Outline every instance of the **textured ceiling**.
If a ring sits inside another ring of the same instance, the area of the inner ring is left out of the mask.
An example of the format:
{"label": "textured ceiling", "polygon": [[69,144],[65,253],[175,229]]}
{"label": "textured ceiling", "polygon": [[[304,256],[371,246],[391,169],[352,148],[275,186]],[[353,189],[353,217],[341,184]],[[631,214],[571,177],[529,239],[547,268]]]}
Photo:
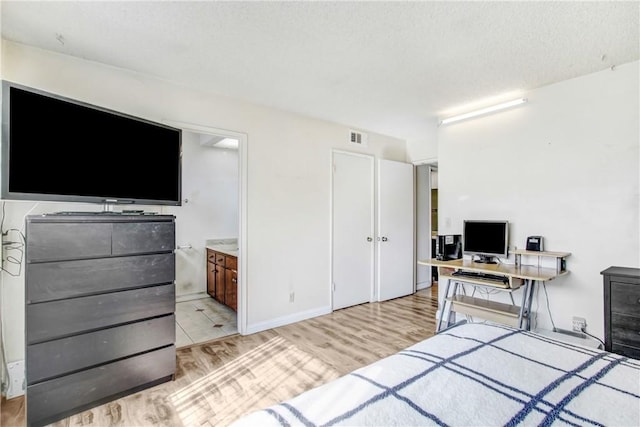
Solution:
{"label": "textured ceiling", "polygon": [[640,2],[364,2],[327,2],[305,1],[278,2],[158,1],[153,2],[37,1],[2,1],[2,35],[5,39],[147,74],[206,91],[402,138],[419,138],[439,118],[460,106],[509,93],[521,92],[640,59]]}

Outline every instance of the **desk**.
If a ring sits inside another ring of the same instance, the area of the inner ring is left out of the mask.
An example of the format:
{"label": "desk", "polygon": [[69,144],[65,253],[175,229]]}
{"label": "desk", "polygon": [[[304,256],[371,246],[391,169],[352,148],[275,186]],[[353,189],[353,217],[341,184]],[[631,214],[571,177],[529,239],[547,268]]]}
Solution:
{"label": "desk", "polygon": [[[530,255],[522,250],[516,253],[518,264],[489,264],[479,263],[466,259],[461,259],[446,261],[433,259],[417,261],[420,265],[438,266],[439,279],[446,279],[443,305],[437,327],[437,331],[441,330],[442,323],[445,317],[448,325],[451,311],[479,317],[529,330],[531,326],[530,317],[533,294],[536,282],[545,282],[568,273],[564,259],[571,254],[563,252],[536,252],[535,256],[546,256],[562,259],[557,262],[557,268],[548,268],[521,264],[521,255]],[[458,294],[458,287],[461,283],[490,288],[512,293],[522,287],[522,298],[520,306],[507,304]],[[508,277],[508,282],[460,276],[453,275],[454,271],[467,271],[493,274]],[[451,288],[453,292],[449,295]]]}

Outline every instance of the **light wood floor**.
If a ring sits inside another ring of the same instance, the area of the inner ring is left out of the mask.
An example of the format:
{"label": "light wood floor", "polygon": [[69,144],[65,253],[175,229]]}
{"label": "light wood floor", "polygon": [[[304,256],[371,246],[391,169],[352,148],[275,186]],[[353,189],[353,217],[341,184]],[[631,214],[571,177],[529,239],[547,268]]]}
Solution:
{"label": "light wood floor", "polygon": [[[364,304],[336,311],[331,314],[246,336],[234,336],[177,350],[177,372],[175,380],[111,402],[72,416],[54,424],[55,427],[68,426],[225,426],[244,414],[294,396],[396,352],[433,335],[435,331],[435,315],[437,308],[437,287],[432,287],[406,297],[380,303]],[[2,401],[1,426],[24,426],[24,398],[15,398],[8,401]]]}

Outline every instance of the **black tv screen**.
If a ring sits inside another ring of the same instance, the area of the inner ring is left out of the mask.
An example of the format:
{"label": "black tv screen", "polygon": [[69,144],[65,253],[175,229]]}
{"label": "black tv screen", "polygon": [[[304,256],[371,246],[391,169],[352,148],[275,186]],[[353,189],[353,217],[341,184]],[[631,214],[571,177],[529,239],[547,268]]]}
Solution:
{"label": "black tv screen", "polygon": [[4,81],[3,85],[2,142],[2,172],[1,199],[16,199],[102,203],[130,203],[156,205],[181,205],[181,130],[168,126]]}

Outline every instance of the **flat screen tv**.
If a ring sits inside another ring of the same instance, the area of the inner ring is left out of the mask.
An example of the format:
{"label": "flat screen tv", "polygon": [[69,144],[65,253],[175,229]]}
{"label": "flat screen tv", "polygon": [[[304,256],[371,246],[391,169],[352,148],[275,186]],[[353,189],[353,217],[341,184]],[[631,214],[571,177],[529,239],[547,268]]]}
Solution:
{"label": "flat screen tv", "polygon": [[465,220],[463,223],[463,254],[472,256],[472,258],[479,257],[473,261],[487,263],[496,263],[495,258],[506,258],[508,254],[509,230],[509,223],[505,220],[496,221],[482,220]]}
{"label": "flat screen tv", "polygon": [[99,203],[110,204],[181,205],[181,153],[182,131],[172,127],[9,82],[3,80],[2,95],[2,148],[0,198],[7,200],[28,200]]}

